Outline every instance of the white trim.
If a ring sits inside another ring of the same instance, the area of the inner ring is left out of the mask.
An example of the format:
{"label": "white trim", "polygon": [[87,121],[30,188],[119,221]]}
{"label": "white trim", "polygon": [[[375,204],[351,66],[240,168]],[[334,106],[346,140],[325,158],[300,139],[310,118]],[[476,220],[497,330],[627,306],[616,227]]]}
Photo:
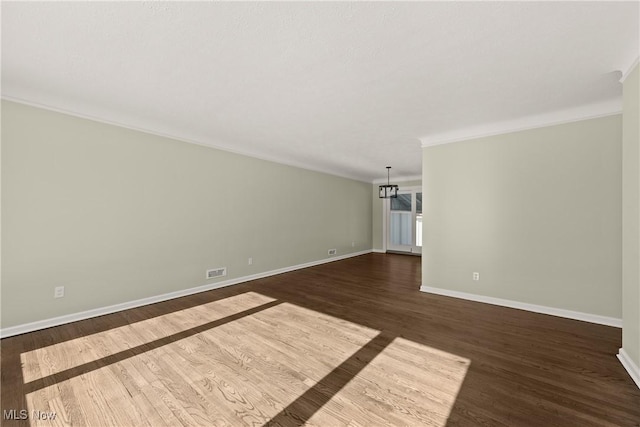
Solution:
{"label": "white trim", "polygon": [[412,186],[405,186],[399,185],[398,193],[407,193],[417,191],[417,192],[421,192],[422,190],[422,185]]}
{"label": "white trim", "polygon": [[620,83],[624,83],[626,79],[640,62],[640,57],[636,57],[636,59],[631,63],[632,64],[625,69],[627,70],[623,70],[623,73],[619,81]]}
{"label": "white trim", "polygon": [[329,258],[305,263],[232,279],[168,293],[90,310],[38,321],[6,328],[0,329],[0,338],[4,338],[77,321],[104,315],[133,308],[156,303],[190,295],[237,284],[323,264],[371,253],[373,250],[365,250],[344,255],[336,256]]}
{"label": "white trim", "polygon": [[636,365],[623,348],[620,348],[617,356],[623,366],[637,386],[640,388],[640,368]]}
{"label": "white trim", "polygon": [[[422,175],[409,175],[411,176],[406,176],[392,177],[394,178],[389,180],[392,184],[396,184],[400,185],[403,182],[413,181],[417,180],[421,181],[422,179]],[[386,177],[384,178],[378,178],[373,180],[372,183],[375,184],[385,184],[387,183],[387,179]]]}
{"label": "white trim", "polygon": [[555,316],[577,320],[593,323],[622,328],[622,319],[592,314],[532,304],[509,300],[462,292],[439,288],[429,287],[422,284],[420,291],[478,302],[485,303],[528,311]]}
{"label": "white trim", "polygon": [[372,251],[373,253],[377,253],[386,254],[386,251],[381,249],[373,249]]}
{"label": "white trim", "polygon": [[230,148],[230,145],[220,141],[206,141],[199,138],[195,138],[182,135],[171,134],[153,130],[112,120],[102,118],[31,101],[1,94],[0,98],[4,100],[75,117],[148,134],[170,139],[175,141],[189,143],[248,157],[303,169],[366,183],[371,182],[366,179],[346,174],[333,170],[320,168],[301,162],[292,161],[288,159],[270,156],[248,150],[239,150],[234,148]]}
{"label": "white trim", "polygon": [[504,134],[515,132],[564,124],[585,120],[605,117],[622,113],[622,101],[619,97],[599,103],[574,108],[561,111],[530,116],[514,120],[492,123],[475,127],[458,130],[420,138],[422,148]]}
{"label": "white trim", "polygon": [[387,217],[388,215],[388,211],[389,199],[383,199],[382,208],[382,245],[382,249],[386,254],[388,246],[387,230],[388,226],[388,221]]}

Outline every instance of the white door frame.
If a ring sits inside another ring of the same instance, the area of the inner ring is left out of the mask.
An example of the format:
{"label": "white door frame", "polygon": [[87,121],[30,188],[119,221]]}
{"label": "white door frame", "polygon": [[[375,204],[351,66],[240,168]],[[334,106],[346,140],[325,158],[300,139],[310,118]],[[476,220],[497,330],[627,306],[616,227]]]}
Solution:
{"label": "white door frame", "polygon": [[[390,206],[390,199],[383,199],[382,208],[382,217],[383,221],[382,228],[383,235],[382,250],[386,253],[388,250],[388,241],[389,237],[388,235],[390,215],[389,216]],[[407,186],[403,187],[399,187],[398,193],[405,192],[422,192],[422,186]],[[412,251],[411,253],[421,254],[421,248],[417,251]],[[412,234],[416,235],[415,234],[415,224],[416,223],[412,224],[413,230]],[[412,204],[413,206],[413,199]]]}

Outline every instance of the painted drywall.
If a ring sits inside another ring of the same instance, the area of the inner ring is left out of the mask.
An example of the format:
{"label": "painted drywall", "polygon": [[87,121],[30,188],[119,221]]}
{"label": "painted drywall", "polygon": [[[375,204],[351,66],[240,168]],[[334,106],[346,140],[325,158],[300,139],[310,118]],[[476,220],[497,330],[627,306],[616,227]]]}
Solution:
{"label": "painted drywall", "polygon": [[[379,198],[379,185],[381,184],[374,183],[372,187],[372,233],[373,249],[377,251],[383,251],[383,232],[384,228],[383,223],[383,208],[385,200]],[[393,181],[392,184],[398,185],[400,190],[404,188],[411,187],[421,186],[422,184],[421,180],[413,180],[409,181]]]}
{"label": "painted drywall", "polygon": [[634,70],[628,75],[623,84],[623,175],[622,187],[623,191],[622,234],[622,270],[623,292],[622,306],[623,322],[623,349],[636,365],[640,367],[640,119],[640,80],[639,69],[637,65]]}
{"label": "painted drywall", "polygon": [[[327,249],[336,248],[339,255],[371,249],[371,184],[292,167],[5,101],[2,105],[2,328],[171,292],[206,284],[205,269],[227,266],[229,279],[328,258]],[[54,286],[65,286],[66,297],[53,299]]]}
{"label": "painted drywall", "polygon": [[[423,187],[424,201],[422,275],[425,286],[621,319],[621,115],[601,118],[430,147],[423,149]],[[473,272],[480,272],[480,281],[472,281]]]}

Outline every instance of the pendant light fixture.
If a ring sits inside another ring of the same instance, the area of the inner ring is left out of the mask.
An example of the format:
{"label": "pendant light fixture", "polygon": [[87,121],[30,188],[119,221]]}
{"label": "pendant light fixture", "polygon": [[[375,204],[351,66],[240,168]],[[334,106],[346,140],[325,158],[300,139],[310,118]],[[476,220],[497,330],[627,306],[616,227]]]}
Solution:
{"label": "pendant light fixture", "polygon": [[391,185],[389,182],[389,175],[391,167],[392,166],[386,166],[388,174],[388,183],[385,185],[380,185],[379,188],[379,198],[397,198],[398,192],[398,185]]}

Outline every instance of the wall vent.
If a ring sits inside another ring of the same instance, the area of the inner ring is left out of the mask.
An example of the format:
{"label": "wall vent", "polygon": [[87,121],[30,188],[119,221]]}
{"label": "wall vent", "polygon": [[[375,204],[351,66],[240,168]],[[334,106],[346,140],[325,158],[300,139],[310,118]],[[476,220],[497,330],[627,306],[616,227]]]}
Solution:
{"label": "wall vent", "polygon": [[226,276],[226,267],[221,267],[223,268],[219,268],[207,270],[206,275],[206,279],[211,279],[219,277]]}
{"label": "wall vent", "polygon": [[329,249],[328,251],[328,255],[330,256],[338,254],[337,253],[337,249]]}

